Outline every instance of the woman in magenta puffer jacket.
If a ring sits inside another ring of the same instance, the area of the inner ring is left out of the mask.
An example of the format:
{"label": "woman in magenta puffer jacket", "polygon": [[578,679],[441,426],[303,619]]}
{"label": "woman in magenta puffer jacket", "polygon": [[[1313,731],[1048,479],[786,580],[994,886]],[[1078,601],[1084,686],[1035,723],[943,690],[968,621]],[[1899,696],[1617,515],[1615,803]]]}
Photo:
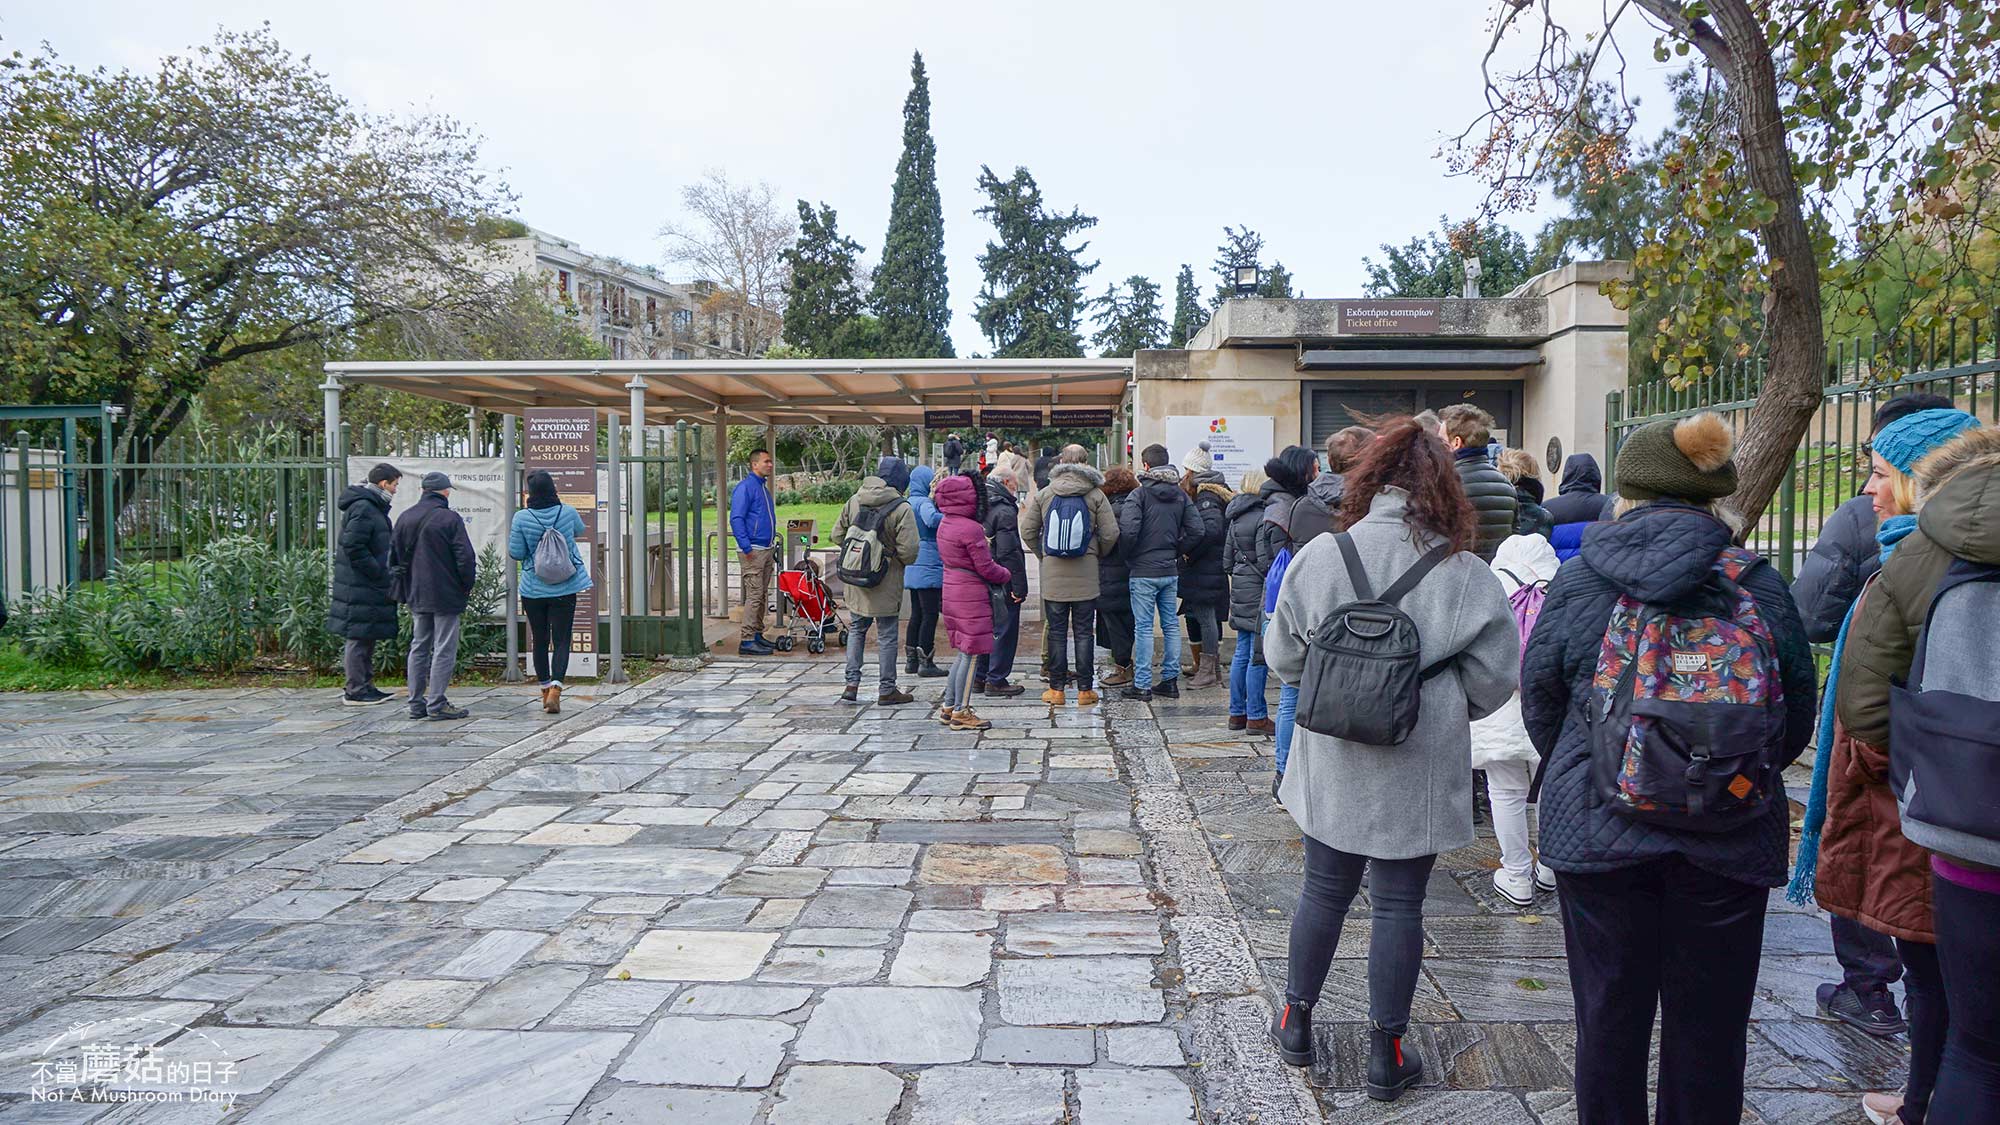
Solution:
{"label": "woman in magenta puffer jacket", "polygon": [[959,474],[947,478],[937,485],[933,502],[944,515],[935,536],[944,571],[941,611],[947,634],[957,653],[938,718],[956,730],[983,730],[991,726],[973,713],[969,706],[970,682],[975,656],[992,652],[994,642],[990,587],[1010,581],[1010,571],[994,561],[979,516],[981,487],[972,475]]}

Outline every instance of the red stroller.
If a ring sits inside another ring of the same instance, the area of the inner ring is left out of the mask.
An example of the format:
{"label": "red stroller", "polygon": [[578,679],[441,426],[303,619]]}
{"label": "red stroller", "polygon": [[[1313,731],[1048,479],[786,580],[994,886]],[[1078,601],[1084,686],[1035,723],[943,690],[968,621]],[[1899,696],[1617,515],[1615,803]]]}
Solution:
{"label": "red stroller", "polygon": [[[848,640],[848,628],[838,609],[832,592],[824,581],[818,565],[809,557],[801,560],[797,567],[780,572],[777,576],[778,589],[790,608],[789,612],[805,623],[807,651],[814,654],[824,652],[830,632],[837,634],[837,643],[844,648]],[[790,651],[795,644],[789,624],[786,633],[775,640],[774,647],[781,652]]]}

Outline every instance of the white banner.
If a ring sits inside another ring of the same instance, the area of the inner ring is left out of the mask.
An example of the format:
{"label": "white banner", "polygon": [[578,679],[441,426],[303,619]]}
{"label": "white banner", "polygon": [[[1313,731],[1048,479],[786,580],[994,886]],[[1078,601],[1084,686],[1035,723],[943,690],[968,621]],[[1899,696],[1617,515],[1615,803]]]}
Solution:
{"label": "white banner", "polygon": [[386,461],[404,474],[392,501],[390,515],[392,522],[417,502],[421,495],[421,479],[427,472],[445,472],[454,482],[449,504],[464,519],[475,551],[481,553],[491,545],[506,565],[508,527],[506,513],[503,459],[495,457],[465,458],[349,456],[348,461],[348,483],[362,482],[373,465]]}
{"label": "white banner", "polygon": [[1274,456],[1274,418],[1270,416],[1195,416],[1180,415],[1166,417],[1166,446],[1173,465],[1178,467],[1188,451],[1204,440],[1208,442],[1214,469],[1221,474],[1232,489],[1239,486],[1244,473],[1253,468],[1260,468]]}

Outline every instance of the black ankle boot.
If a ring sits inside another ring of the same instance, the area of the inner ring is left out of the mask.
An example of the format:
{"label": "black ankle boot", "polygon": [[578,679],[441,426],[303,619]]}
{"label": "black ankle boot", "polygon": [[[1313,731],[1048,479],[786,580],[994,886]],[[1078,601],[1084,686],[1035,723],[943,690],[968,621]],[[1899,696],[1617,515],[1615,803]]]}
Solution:
{"label": "black ankle boot", "polygon": [[1421,1060],[1404,1038],[1370,1025],[1370,1051],[1367,1069],[1367,1093],[1373,1100],[1394,1101],[1409,1087],[1421,1079],[1423,1072]]}
{"label": "black ankle boot", "polygon": [[1308,1068],[1312,1063],[1311,1006],[1303,1003],[1286,1001],[1272,1025],[1270,1035],[1282,1059],[1288,1064]]}
{"label": "black ankle boot", "polygon": [[919,671],[919,649],[912,647],[907,650],[905,673],[913,675]]}
{"label": "black ankle boot", "polygon": [[915,670],[921,678],[940,678],[948,676],[948,671],[939,667],[934,661],[932,653],[920,651],[920,658]]}

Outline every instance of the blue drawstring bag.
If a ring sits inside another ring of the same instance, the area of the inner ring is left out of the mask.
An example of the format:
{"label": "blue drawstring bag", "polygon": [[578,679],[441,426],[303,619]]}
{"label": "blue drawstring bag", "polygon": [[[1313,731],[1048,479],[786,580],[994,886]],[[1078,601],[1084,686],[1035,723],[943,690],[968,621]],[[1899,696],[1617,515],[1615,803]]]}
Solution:
{"label": "blue drawstring bag", "polygon": [[1265,580],[1263,608],[1267,615],[1274,610],[1286,571],[1292,558],[1292,551],[1289,546],[1280,550],[1274,560]]}

